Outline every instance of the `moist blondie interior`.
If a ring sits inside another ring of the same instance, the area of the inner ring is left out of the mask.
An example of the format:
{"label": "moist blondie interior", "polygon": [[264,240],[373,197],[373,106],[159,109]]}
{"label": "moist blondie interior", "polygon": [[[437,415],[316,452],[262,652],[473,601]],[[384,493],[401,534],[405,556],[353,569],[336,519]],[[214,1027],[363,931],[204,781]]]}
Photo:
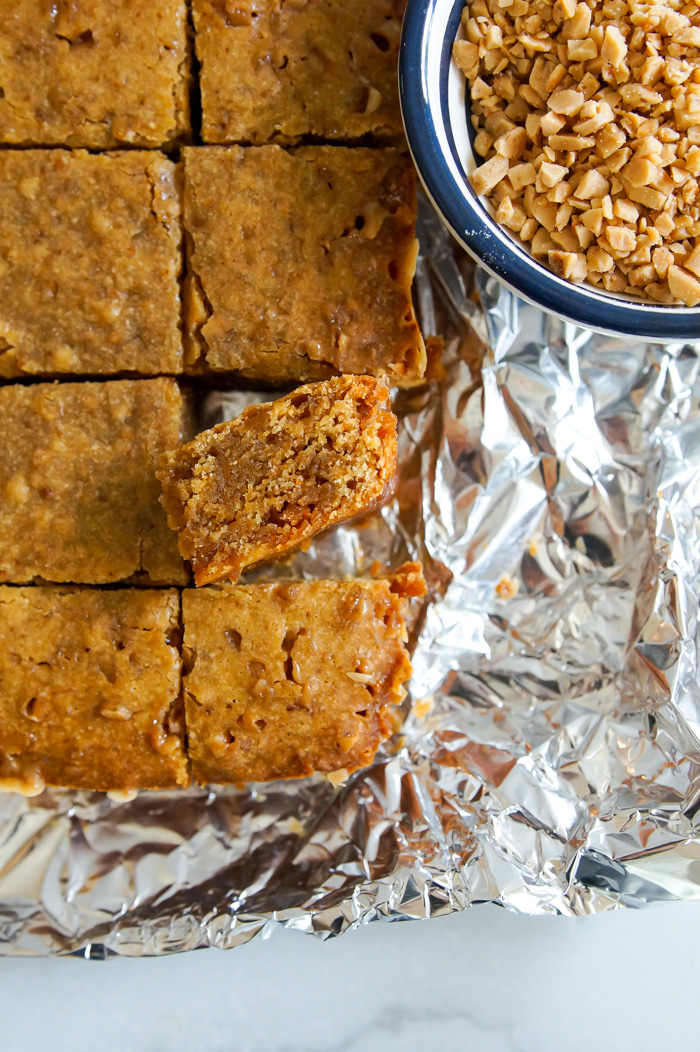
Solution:
{"label": "moist blondie interior", "polygon": [[235,581],[244,568],[262,560],[278,557],[330,526],[375,508],[387,495],[395,473],[397,449],[396,419],[390,409],[388,388],[375,378],[345,376],[307,385],[274,402],[247,407],[239,417],[200,434],[191,443],[162,455],[158,475],[163,486],[163,502],[170,526],[178,532],[181,555],[192,563],[196,584],[207,584],[226,576]]}

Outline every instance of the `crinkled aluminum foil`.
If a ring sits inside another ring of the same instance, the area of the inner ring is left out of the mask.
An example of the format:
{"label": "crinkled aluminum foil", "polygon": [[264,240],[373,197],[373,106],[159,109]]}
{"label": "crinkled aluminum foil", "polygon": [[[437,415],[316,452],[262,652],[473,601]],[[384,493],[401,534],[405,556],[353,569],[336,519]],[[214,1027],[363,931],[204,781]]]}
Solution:
{"label": "crinkled aluminum foil", "polygon": [[[447,334],[445,381],[399,396],[401,485],[395,501],[363,523],[331,532],[286,563],[257,573],[277,576],[367,573],[374,559],[396,565],[408,557],[423,558],[430,587],[429,603],[417,612],[411,710],[400,738],[389,744],[373,767],[337,788],[323,779],[234,790],[146,793],[121,804],[99,794],[47,792],[37,799],[0,796],[0,950],[17,954],[160,954],[210,945],[230,948],[278,924],[328,937],[371,920],[428,917],[492,900],[526,913],[581,914],[675,898],[700,898],[700,684],[698,680],[698,595],[700,591],[700,381],[697,347],[636,345],[590,334],[542,314],[472,268],[427,208],[421,219],[418,295],[424,330]],[[235,413],[258,394],[209,395],[206,424]],[[487,344],[481,384],[470,369]],[[472,295],[475,280],[483,311]]]}

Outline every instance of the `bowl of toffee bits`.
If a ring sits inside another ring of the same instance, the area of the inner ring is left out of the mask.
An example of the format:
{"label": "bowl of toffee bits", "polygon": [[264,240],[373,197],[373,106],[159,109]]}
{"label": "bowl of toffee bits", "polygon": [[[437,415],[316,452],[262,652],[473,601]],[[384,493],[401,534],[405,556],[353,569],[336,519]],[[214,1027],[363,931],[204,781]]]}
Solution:
{"label": "bowl of toffee bits", "polygon": [[567,320],[607,333],[667,341],[700,339],[700,6],[672,0],[408,0],[400,58],[401,103],[409,144],[426,191],[454,236],[486,269],[522,297]]}

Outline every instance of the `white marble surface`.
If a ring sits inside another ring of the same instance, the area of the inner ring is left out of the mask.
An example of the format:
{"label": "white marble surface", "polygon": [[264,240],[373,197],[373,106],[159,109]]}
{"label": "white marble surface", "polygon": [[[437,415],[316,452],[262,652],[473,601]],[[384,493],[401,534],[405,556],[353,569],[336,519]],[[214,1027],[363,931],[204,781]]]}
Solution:
{"label": "white marble surface", "polygon": [[306,936],[284,932],[226,953],[211,950],[165,959],[108,961],[0,959],[0,1052],[238,1052],[462,1052],[589,1052],[597,1048],[642,1052],[673,1047],[697,1048],[699,1039],[695,1006],[700,948],[700,907],[692,902],[576,920],[518,917],[492,907],[479,907],[462,916],[421,923],[377,924],[323,944]]}

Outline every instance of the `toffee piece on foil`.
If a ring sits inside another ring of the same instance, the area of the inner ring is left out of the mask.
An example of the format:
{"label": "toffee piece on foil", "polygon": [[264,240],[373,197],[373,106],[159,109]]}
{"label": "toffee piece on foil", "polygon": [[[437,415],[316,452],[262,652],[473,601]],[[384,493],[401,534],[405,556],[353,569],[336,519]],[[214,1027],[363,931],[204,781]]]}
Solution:
{"label": "toffee piece on foil", "polygon": [[389,403],[389,389],[375,378],[344,376],[304,386],[277,401],[247,407],[239,417],[200,434],[194,441],[161,457],[159,475],[163,488],[162,500],[171,527],[178,531],[180,552],[192,563],[196,585],[208,584],[226,577],[235,581],[245,567],[286,553],[324,529],[377,507],[385,499],[395,476],[397,449],[397,423]]}
{"label": "toffee piece on foil", "polygon": [[46,785],[106,792],[172,788],[189,784],[180,701],[181,658],[175,641],[179,633],[179,598],[176,590],[127,589],[113,590],[61,586],[21,587],[1,586],[0,591],[0,788],[35,796]]}
{"label": "toffee piece on foil", "polygon": [[200,783],[249,782],[301,778],[317,773],[351,772],[370,764],[380,743],[390,737],[396,727],[396,707],[405,695],[404,685],[411,673],[404,613],[406,599],[426,593],[421,565],[409,562],[385,578],[305,581],[248,585],[222,585],[183,592],[185,693],[188,746],[194,780]]}

